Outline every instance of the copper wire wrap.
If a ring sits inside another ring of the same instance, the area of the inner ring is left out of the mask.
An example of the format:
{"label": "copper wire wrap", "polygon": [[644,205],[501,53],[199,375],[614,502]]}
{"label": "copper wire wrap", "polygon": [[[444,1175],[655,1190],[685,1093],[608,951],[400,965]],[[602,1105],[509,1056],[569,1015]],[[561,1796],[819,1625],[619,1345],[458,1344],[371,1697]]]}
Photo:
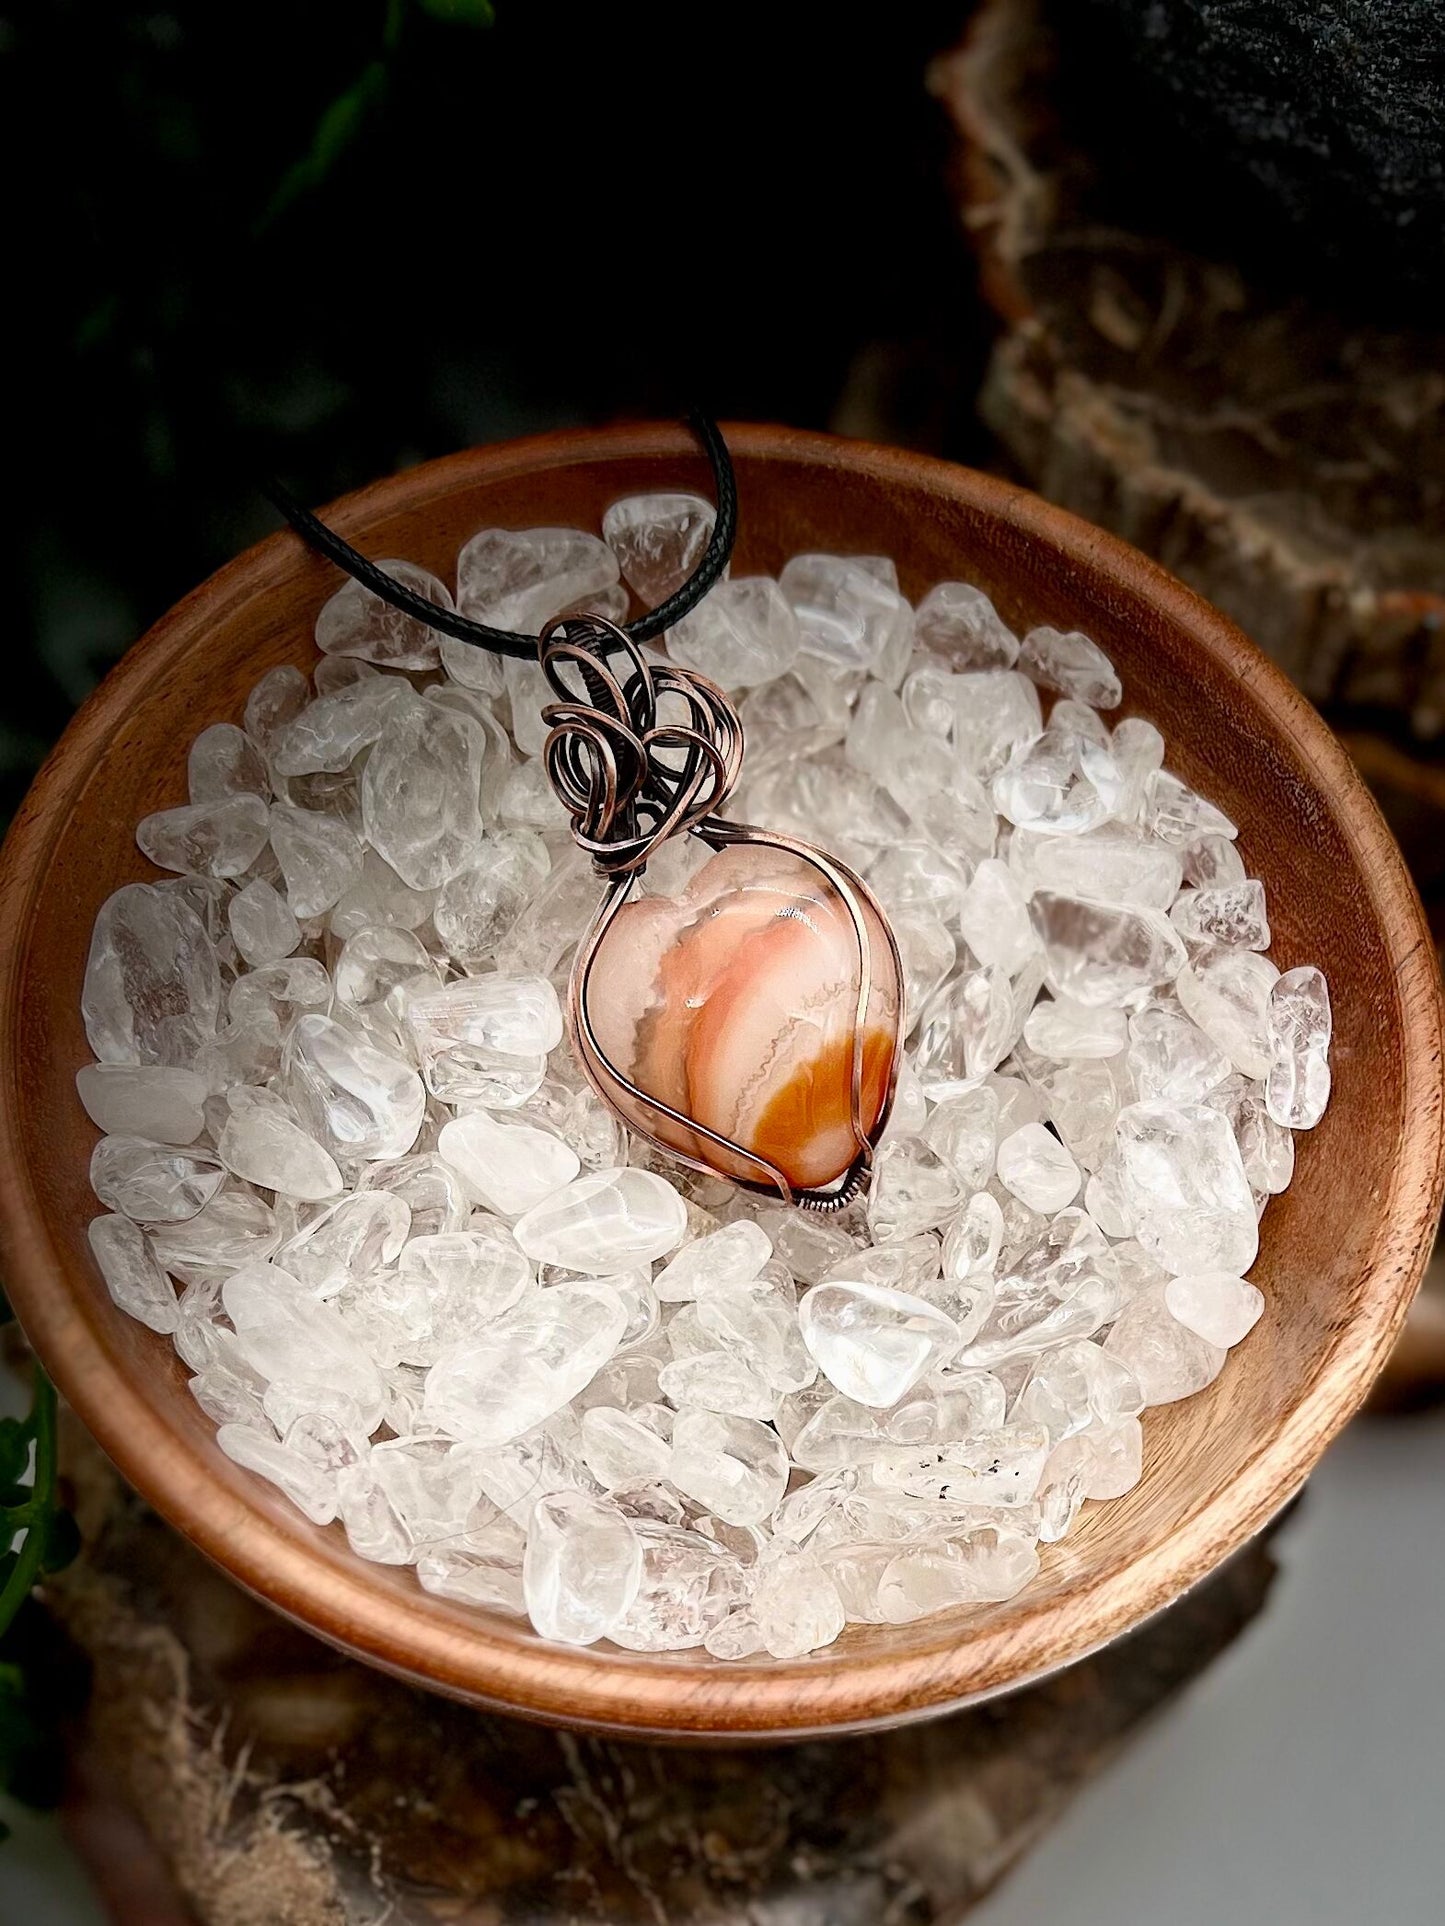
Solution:
{"label": "copper wire wrap", "polygon": [[[542,753],[552,787],[572,819],[572,834],[609,886],[576,956],[569,993],[569,1017],[581,1064],[601,1099],[615,1109],[619,1091],[640,1113],[714,1145],[732,1165],[688,1154],[658,1131],[640,1131],[679,1162],[817,1213],[840,1211],[856,1198],[867,1183],[876,1144],[890,1113],[901,1052],[896,1044],[882,1107],[870,1133],[862,1123],[863,1031],[874,975],[864,904],[874,913],[886,936],[899,989],[898,1038],[903,1037],[902,968],[895,936],[874,895],[850,869],[806,843],[717,817],[737,785],[743,754],[743,731],[734,705],[716,683],[676,665],[648,660],[634,641],[612,622],[591,614],[558,618],[539,637],[539,665],[559,700],[542,710],[549,729]],[[777,1166],[640,1089],[601,1049],[587,1009],[588,980],[599,946],[658,845],[689,832],[714,849],[749,843],[783,849],[811,865],[840,897],[858,944],[858,982],[851,1075],[852,1126],[858,1154],[837,1181],[823,1190],[795,1188]],[[640,1129],[633,1116],[622,1113],[629,1129]],[[757,1174],[740,1179],[738,1164]]]}
{"label": "copper wire wrap", "polygon": [[544,676],[560,699],[541,712],[550,729],[542,752],[551,785],[572,819],[574,837],[601,875],[611,878],[638,873],[658,843],[696,827],[723,807],[736,786],[742,763],[743,731],[735,706],[716,683],[676,665],[652,662],[619,626],[596,615],[562,617],[548,624],[539,638],[539,660]]}

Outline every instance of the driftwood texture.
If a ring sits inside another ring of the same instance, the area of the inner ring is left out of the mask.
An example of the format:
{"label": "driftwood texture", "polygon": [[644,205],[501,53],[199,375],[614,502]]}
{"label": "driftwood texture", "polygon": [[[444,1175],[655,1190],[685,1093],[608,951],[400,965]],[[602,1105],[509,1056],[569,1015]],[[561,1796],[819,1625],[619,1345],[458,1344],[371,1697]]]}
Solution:
{"label": "driftwood texture", "polygon": [[[1003,325],[979,407],[1025,478],[1049,498],[1114,530],[1156,557],[1237,621],[1316,702],[1405,711],[1422,739],[1445,733],[1445,334],[1370,325],[1279,290],[1132,225],[1125,182],[1107,180],[1070,132],[1049,9],[1039,0],[984,0],[959,50],[935,63],[931,83],[957,126],[960,211],[987,298]],[[1130,114],[1127,74],[1119,75],[1118,113]]]}
{"label": "driftwood texture", "polygon": [[238,1591],[130,1494],[76,1427],[71,1449],[87,1551],[51,1588],[49,1606],[90,1662],[94,1679],[69,1827],[123,1926],[469,1926],[645,1926],[938,1926],[963,1916],[1047,1828],[1079,1785],[1103,1768],[1142,1722],[1203,1671],[1263,1606],[1275,1568],[1265,1542],[1254,1541],[1208,1582],[1139,1632],[1037,1687],[960,1715],[893,1733],[791,1747],[688,1750],[611,1742],[502,1720],[423,1693],[341,1657]]}

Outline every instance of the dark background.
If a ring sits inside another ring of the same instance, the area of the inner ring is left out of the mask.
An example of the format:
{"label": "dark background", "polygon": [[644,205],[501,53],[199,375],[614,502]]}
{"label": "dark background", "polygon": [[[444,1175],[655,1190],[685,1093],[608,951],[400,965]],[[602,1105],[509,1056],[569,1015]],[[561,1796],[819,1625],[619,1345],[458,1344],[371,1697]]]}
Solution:
{"label": "dark background", "polygon": [[985,339],[946,187],[946,132],[922,81],[928,55],[956,37],[966,8],[930,0],[871,17],[815,1],[692,9],[500,0],[493,25],[470,0],[358,0],[326,5],[192,1],[160,8],[50,0],[11,11],[0,38],[0,113],[11,202],[12,466],[19,484],[8,522],[16,600],[0,764],[7,813],[75,704],[122,649],[183,592],[276,522],[252,478],[272,470],[314,503],[420,458],[527,430],[631,414],[677,415],[695,398],[720,414],[886,433],[967,457],[982,445],[969,414]]}
{"label": "dark background", "polygon": [[[315,504],[421,458],[535,428],[708,406],[717,414],[834,428],[999,466],[974,407],[992,334],[951,189],[951,136],[925,82],[929,58],[961,38],[973,0],[919,0],[868,10],[815,0],[739,0],[708,6],[485,0],[179,0],[146,8],[112,0],[0,0],[0,162],[6,187],[9,514],[3,519],[10,644],[0,724],[0,820],[95,679],[157,615],[228,557],[275,525],[254,478],[273,471]],[[1106,178],[1112,216],[1169,232],[1263,281],[1397,321],[1437,320],[1445,252],[1445,0],[1070,0],[1047,9],[1062,37],[1059,103]]]}

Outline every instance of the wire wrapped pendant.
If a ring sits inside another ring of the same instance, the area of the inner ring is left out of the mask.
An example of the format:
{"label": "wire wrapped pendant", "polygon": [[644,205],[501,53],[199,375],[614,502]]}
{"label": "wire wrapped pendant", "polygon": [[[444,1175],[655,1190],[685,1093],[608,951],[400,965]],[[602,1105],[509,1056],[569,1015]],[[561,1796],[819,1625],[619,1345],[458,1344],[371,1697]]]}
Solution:
{"label": "wire wrapped pendant", "polygon": [[[582,614],[551,622],[538,641],[541,667],[558,700],[542,711],[550,730],[543,752],[549,778],[607,889],[572,966],[568,1015],[574,1046],[589,1082],[629,1128],[690,1165],[811,1210],[838,1210],[862,1189],[891,1106],[904,1037],[903,976],[897,942],[873,893],[852,870],[811,845],[721,817],[742,771],[743,735],[737,711],[718,685],[676,665],[650,660],[624,631],[600,617]],[[676,898],[641,893],[646,863],[662,843],[687,834],[714,851]]]}

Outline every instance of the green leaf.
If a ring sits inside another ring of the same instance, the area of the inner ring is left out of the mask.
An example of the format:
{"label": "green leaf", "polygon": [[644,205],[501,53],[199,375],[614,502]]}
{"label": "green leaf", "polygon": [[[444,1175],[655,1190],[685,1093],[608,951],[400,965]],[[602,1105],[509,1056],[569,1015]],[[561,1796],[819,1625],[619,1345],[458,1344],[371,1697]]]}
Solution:
{"label": "green leaf", "polygon": [[33,1497],[32,1489],[27,1485],[9,1482],[0,1485],[0,1512],[12,1512],[29,1506]]}
{"label": "green leaf", "polygon": [[371,62],[353,85],[329,104],[320,117],[307,154],[285,173],[258,225],[263,231],[297,200],[321,185],[342,154],[354,143],[370,113],[388,91],[388,71],[380,60]]}
{"label": "green leaf", "polygon": [[418,0],[422,10],[435,19],[449,23],[477,28],[494,25],[495,13],[489,0]]}

